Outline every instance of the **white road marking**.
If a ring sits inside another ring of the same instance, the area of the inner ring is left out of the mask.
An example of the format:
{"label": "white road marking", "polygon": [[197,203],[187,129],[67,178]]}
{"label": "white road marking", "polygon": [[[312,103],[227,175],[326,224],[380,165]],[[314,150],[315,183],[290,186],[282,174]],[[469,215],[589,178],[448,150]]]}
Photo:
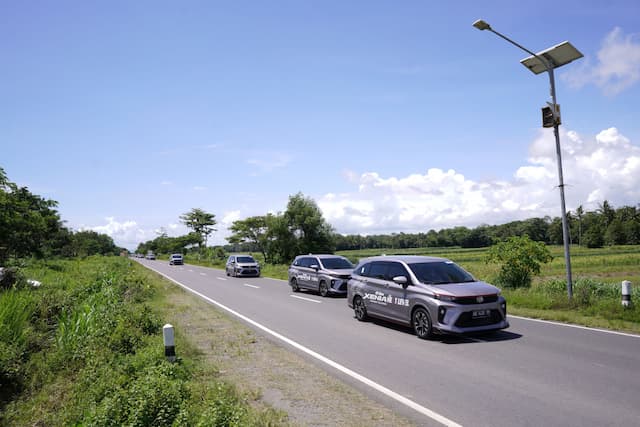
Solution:
{"label": "white road marking", "polygon": [[245,283],[245,284],[242,285],[248,287],[249,287],[257,289],[260,289],[260,287],[258,286]]}
{"label": "white road marking", "polygon": [[218,277],[215,278],[219,280],[226,281],[227,279],[226,278]]}
{"label": "white road marking", "polygon": [[299,299],[316,303],[322,303],[322,301],[320,301],[313,299],[299,296],[295,295],[291,295],[289,296],[295,298]]}
{"label": "white road marking", "polygon": [[568,327],[586,330],[590,331],[594,331],[635,338],[640,338],[640,335],[609,330],[602,329],[583,326],[546,320],[524,317],[516,316],[508,314],[508,317],[525,320],[536,322]]}
{"label": "white road marking", "polygon": [[154,269],[153,270],[164,277],[180,286],[184,289],[200,297],[214,305],[224,310],[280,340],[339,371],[385,395],[430,418],[446,426],[455,427],[462,427],[461,425],[395,392],[342,365],[276,332],[224,305],[194,290],[163,273]]}
{"label": "white road marking", "polygon": [[206,276],[206,273],[201,272],[200,275],[202,276]]}
{"label": "white road marking", "polygon": [[187,270],[190,272],[195,272],[191,269]]}

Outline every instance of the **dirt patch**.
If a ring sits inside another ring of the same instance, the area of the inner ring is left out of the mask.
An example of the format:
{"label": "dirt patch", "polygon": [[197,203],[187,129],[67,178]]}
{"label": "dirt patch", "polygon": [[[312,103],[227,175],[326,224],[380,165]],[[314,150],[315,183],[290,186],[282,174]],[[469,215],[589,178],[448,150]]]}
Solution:
{"label": "dirt patch", "polygon": [[238,390],[251,397],[253,405],[264,408],[270,407],[288,413],[288,424],[298,426],[413,426],[414,424],[351,386],[330,375],[318,366],[287,348],[254,331],[240,321],[222,312],[216,307],[176,286],[167,283],[166,290],[172,324],[176,327],[177,340],[187,340],[197,348],[202,357],[212,370],[217,370],[217,376],[227,382],[235,385]]}

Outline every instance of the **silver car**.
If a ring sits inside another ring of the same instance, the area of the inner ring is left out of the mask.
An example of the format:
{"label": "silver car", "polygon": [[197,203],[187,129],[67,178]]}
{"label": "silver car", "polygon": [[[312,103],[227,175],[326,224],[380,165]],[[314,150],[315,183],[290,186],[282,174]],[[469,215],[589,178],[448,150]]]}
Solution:
{"label": "silver car", "polygon": [[232,276],[236,277],[241,276],[251,276],[260,277],[260,264],[250,255],[230,255],[227,261],[225,268],[227,276]]}
{"label": "silver car", "polygon": [[380,256],[361,260],[354,270],[347,287],[348,291],[347,299],[349,307],[353,308],[357,319],[364,322],[369,316],[387,320],[412,327],[418,337],[424,339],[430,338],[435,333],[465,333],[496,330],[507,328],[509,324],[507,320],[507,305],[498,288],[487,283],[474,279],[472,275],[448,259],[422,256]]}
{"label": "silver car", "polygon": [[297,256],[294,260],[288,271],[288,277],[289,283],[294,293],[302,289],[307,289],[319,292],[321,296],[325,297],[330,294],[341,295],[345,295],[347,291],[347,282],[351,275],[354,266],[348,259],[341,256],[333,255],[318,255],[311,254]]}

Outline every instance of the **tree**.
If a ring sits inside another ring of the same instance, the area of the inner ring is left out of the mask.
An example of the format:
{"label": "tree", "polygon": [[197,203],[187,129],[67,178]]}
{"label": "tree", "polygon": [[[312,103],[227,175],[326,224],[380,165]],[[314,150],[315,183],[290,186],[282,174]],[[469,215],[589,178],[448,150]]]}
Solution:
{"label": "tree", "polygon": [[89,256],[98,254],[103,255],[117,255],[119,250],[114,243],[112,238],[105,234],[101,234],[91,230],[86,230],[73,233],[71,239],[71,243],[73,250],[73,256]]}
{"label": "tree", "polygon": [[609,226],[609,225],[614,219],[616,214],[615,209],[611,206],[607,200],[606,200],[601,204],[600,204],[598,209],[597,212],[601,214],[603,216],[605,228]]}
{"label": "tree", "polygon": [[540,273],[540,264],[550,262],[553,258],[546,246],[541,242],[534,242],[528,236],[516,237],[514,236],[491,247],[488,252],[484,262],[491,263],[496,263],[500,265],[500,270],[497,278],[497,282],[504,286],[516,288],[521,287],[529,287],[532,281],[532,277]]}
{"label": "tree", "polygon": [[63,227],[62,222],[56,210],[57,202],[53,200],[45,199],[30,192],[27,187],[20,187],[9,181],[3,169],[0,167],[0,262],[10,257],[43,256],[48,245],[58,234]]}
{"label": "tree", "polygon": [[265,250],[268,255],[270,262],[276,264],[289,263],[295,256],[299,254],[297,242],[296,238],[290,229],[287,219],[281,214],[267,214],[266,219],[267,230]]}
{"label": "tree", "polygon": [[265,216],[254,216],[242,220],[238,220],[233,222],[230,228],[232,235],[226,239],[230,244],[246,243],[253,243],[263,255],[266,262],[270,262],[266,249],[267,243],[267,220]]}
{"label": "tree", "polygon": [[578,220],[579,225],[578,236],[578,245],[580,246],[582,243],[582,221],[584,214],[584,210],[581,204],[576,210],[576,216]]}
{"label": "tree", "polygon": [[476,248],[487,247],[492,244],[492,240],[487,233],[485,228],[479,227],[474,229],[465,237],[461,240],[460,245],[463,248]]}
{"label": "tree", "polygon": [[207,212],[199,208],[195,208],[190,211],[180,216],[181,221],[189,228],[202,237],[199,243],[199,248],[201,248],[203,242],[205,247],[208,238],[214,231],[218,231],[213,227],[218,223],[215,219],[215,215]]}
{"label": "tree", "polygon": [[332,227],[325,221],[320,210],[315,202],[310,198],[305,197],[302,193],[298,193],[289,197],[289,201],[285,212],[284,217],[288,224],[291,231],[296,238],[298,253],[331,253],[335,250],[334,231]]}
{"label": "tree", "polygon": [[607,245],[620,245],[625,244],[627,236],[626,236],[624,224],[621,220],[616,218],[612,220],[605,231],[604,240]]}

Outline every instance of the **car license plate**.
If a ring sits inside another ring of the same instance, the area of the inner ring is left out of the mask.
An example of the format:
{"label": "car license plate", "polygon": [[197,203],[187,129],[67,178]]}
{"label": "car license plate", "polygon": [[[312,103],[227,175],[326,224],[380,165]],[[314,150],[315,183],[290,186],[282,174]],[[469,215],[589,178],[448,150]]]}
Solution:
{"label": "car license plate", "polygon": [[490,316],[490,311],[492,310],[474,310],[476,311],[472,311],[472,318],[479,318],[486,317]]}

